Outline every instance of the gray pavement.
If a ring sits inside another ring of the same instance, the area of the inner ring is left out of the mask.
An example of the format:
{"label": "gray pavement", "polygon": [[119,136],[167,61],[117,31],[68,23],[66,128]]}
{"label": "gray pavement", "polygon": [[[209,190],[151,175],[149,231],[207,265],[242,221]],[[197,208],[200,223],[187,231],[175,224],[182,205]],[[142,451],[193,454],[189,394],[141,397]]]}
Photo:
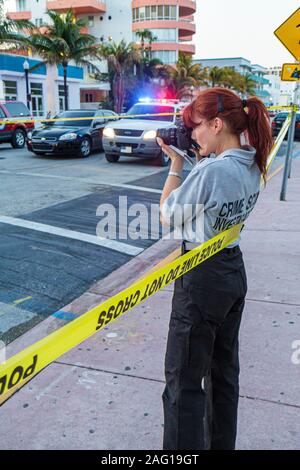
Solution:
{"label": "gray pavement", "polygon": [[[61,357],[1,406],[1,449],[95,449],[100,450],[161,449],[163,423],[161,397],[164,386],[163,363],[173,287],[171,284],[89,339]],[[241,244],[248,277],[248,291],[240,338],[241,378],[237,449],[300,449],[300,348],[295,349],[295,342],[300,340],[300,246],[299,242],[300,224],[300,159],[295,159],[285,202],[279,202],[282,173],[277,174],[267,185],[243,231]],[[158,255],[162,258],[176,247],[178,242],[160,241],[93,286],[79,298],[63,309],[65,313],[80,314],[118,291],[120,280],[125,279],[122,289],[147,270]],[[49,333],[66,321],[61,318],[50,317],[8,346],[10,355]]]}

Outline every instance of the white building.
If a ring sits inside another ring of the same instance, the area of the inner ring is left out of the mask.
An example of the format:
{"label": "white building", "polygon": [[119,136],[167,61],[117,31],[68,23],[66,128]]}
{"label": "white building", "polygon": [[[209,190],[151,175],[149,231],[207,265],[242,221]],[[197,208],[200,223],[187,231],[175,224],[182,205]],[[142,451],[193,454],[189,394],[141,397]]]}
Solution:
{"label": "white building", "polygon": [[286,106],[290,105],[293,101],[294,96],[295,82],[281,81],[281,75],[282,67],[280,66],[269,67],[267,77],[274,85],[269,91],[274,99],[273,102],[274,105],[282,106]]}

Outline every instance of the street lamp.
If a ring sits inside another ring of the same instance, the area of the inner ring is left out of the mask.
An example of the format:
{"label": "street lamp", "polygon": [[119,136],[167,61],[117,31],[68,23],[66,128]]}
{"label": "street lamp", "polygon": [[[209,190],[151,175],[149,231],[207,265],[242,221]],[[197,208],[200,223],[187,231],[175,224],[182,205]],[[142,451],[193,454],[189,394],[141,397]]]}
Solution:
{"label": "street lamp", "polygon": [[29,63],[26,58],[23,64],[23,67],[25,75],[26,85],[26,94],[27,106],[30,111],[31,94],[30,96],[29,89],[29,82],[28,77],[29,71],[30,65],[29,67]]}

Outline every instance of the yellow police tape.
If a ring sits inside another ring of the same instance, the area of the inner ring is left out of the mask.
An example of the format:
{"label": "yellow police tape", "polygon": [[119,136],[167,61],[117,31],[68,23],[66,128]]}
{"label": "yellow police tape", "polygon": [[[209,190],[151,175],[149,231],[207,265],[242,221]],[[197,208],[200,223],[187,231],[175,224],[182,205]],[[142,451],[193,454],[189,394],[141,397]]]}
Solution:
{"label": "yellow police tape", "polygon": [[147,299],[158,291],[218,252],[238,238],[243,223],[240,223],[219,234],[168,264],[151,273],[144,276],[139,280],[116,295],[105,301],[63,327],[11,357],[7,361],[0,365],[0,404],[7,400],[10,396],[45,367],[65,353],[103,328],[110,323],[126,313],[134,307]]}
{"label": "yellow police tape", "polygon": [[280,147],[289,128],[291,124],[291,114],[289,114],[284,122],[278,135],[273,146],[270,154],[268,158],[267,168],[267,172],[268,171]]}
{"label": "yellow police tape", "polygon": [[0,125],[3,124],[28,123],[32,123],[41,122],[47,124],[47,123],[64,121],[83,121],[87,120],[91,121],[99,119],[99,120],[128,119],[144,117],[169,116],[177,115],[181,115],[180,111],[176,113],[172,112],[167,113],[150,113],[127,115],[116,115],[116,114],[109,116],[96,116],[78,117],[70,118],[72,117],[54,118],[48,118],[32,119],[34,118],[21,119],[17,118],[17,120],[8,119],[4,120],[0,120]]}

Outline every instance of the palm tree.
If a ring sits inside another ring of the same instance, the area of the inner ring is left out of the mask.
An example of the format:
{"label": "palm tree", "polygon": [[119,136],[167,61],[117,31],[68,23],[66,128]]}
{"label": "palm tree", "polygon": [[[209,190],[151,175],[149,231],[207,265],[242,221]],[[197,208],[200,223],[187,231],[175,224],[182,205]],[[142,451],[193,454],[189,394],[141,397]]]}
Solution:
{"label": "palm tree", "polygon": [[193,64],[191,55],[180,53],[178,61],[175,67],[167,66],[169,71],[170,77],[170,82],[169,86],[173,91],[177,98],[191,97],[191,87],[195,88],[200,86],[206,83],[206,75],[200,64]]}
{"label": "palm tree", "polygon": [[242,76],[241,91],[243,93],[247,96],[251,95],[255,95],[255,91],[256,85],[255,81],[252,79],[252,75],[251,74],[247,74]]}
{"label": "palm tree", "polygon": [[65,107],[68,111],[67,67],[72,60],[78,66],[93,65],[89,59],[95,58],[99,58],[99,50],[96,43],[97,39],[93,35],[81,33],[81,28],[86,27],[86,21],[82,19],[77,19],[71,9],[65,14],[61,14],[48,10],[47,12],[52,24],[42,24],[43,32],[39,31],[31,35],[30,41],[30,45],[35,52],[40,56],[45,64],[54,65],[61,65],[63,68]]}
{"label": "palm tree", "polygon": [[[143,29],[145,30],[140,30],[136,32],[136,36],[140,39],[141,43],[141,47],[142,59],[145,59],[145,50],[146,52],[146,57],[149,61],[150,58],[151,46],[154,41],[157,40],[157,37],[153,35],[152,31],[148,29]],[[149,46],[145,48],[145,39]]]}
{"label": "palm tree", "polygon": [[122,113],[125,95],[125,73],[128,72],[134,62],[139,62],[140,58],[140,54],[133,43],[128,44],[123,40],[118,44],[114,42],[103,45],[100,50],[101,55],[108,60],[109,67],[113,70],[113,87],[114,110],[118,113]]}
{"label": "palm tree", "polygon": [[225,77],[224,69],[216,66],[209,68],[208,75],[208,79],[212,87],[218,85],[220,86]]}
{"label": "palm tree", "polygon": [[25,31],[31,32],[35,27],[30,21],[26,20],[14,20],[5,17],[4,13],[3,4],[3,0],[0,0],[0,43],[4,46],[1,50],[9,50],[11,45],[13,48],[20,47],[23,49],[28,47],[28,37],[22,32]]}

